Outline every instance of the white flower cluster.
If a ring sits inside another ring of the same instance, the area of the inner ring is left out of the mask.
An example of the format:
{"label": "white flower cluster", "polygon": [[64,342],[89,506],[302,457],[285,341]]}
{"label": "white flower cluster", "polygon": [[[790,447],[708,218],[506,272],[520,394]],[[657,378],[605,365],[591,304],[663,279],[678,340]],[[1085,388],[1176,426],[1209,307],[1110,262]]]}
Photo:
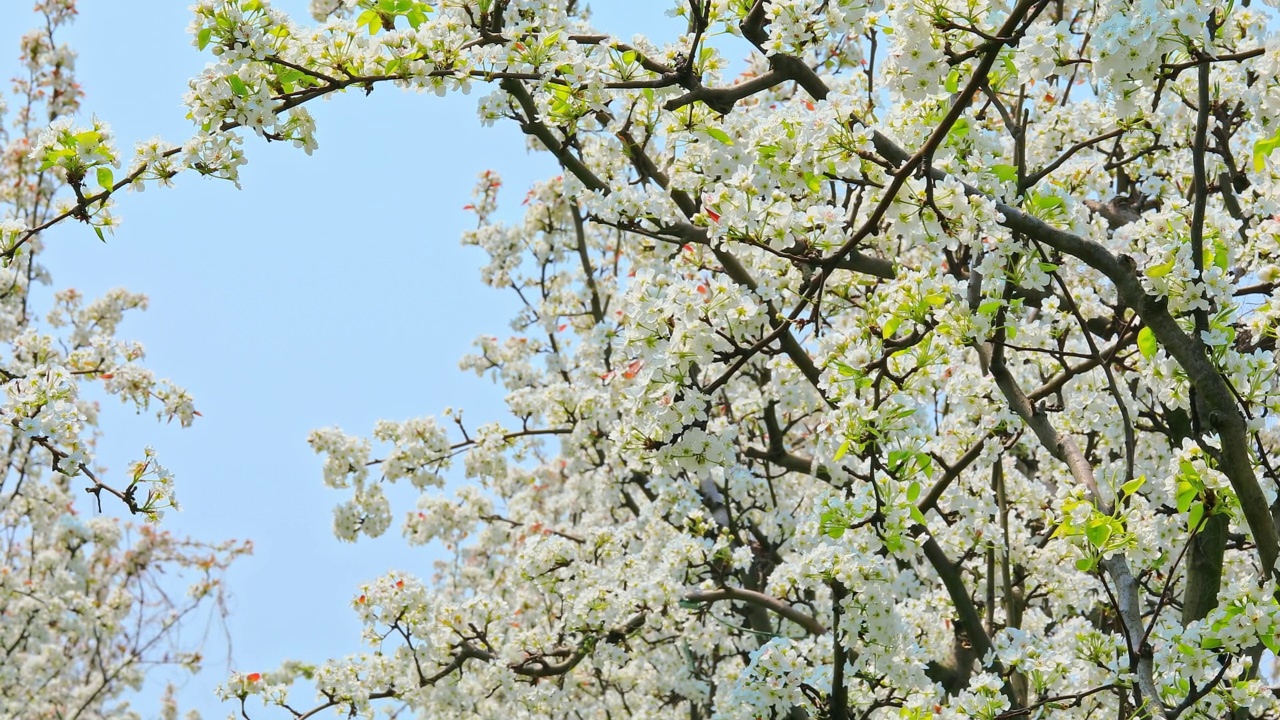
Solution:
{"label": "white flower cluster", "polygon": [[[382,83],[441,94],[494,84],[479,104],[482,123],[512,119],[564,172],[531,188],[517,217],[498,207],[499,176],[484,172],[468,206],[478,223],[463,239],[488,254],[481,280],[520,296],[510,336],[483,335],[461,366],[499,381],[514,421],[468,426],[459,414],[376,424],[371,441],[326,429],[311,434],[328,486],[351,491],[335,513],[335,533],[345,540],[384,533],[393,518],[384,483],[406,479],[421,494],[402,527],[409,543],[443,542],[451,555],[430,587],[397,573],[364,587],[356,604],[371,651],[315,670],[324,700],[359,716],[390,696],[429,716],[468,707],[481,716],[667,716],[995,717],[1050,711],[1063,717],[1277,708],[1258,694],[1246,652],[1274,641],[1272,586],[1255,579],[1278,550],[1268,506],[1280,439],[1269,419],[1280,407],[1273,356],[1280,310],[1280,184],[1272,162],[1277,95],[1273,33],[1257,10],[1171,1],[1045,4],[929,0],[678,4],[691,31],[665,46],[597,34],[577,3],[536,0],[312,2],[319,25],[303,28],[261,0],[206,0],[195,7],[194,43],[215,57],[186,98],[201,135],[183,147],[182,166],[234,180],[244,157],[239,131],[314,148],[309,101]],[[278,705],[301,670],[235,676],[223,693]],[[168,157],[156,145],[143,171],[163,181]],[[751,55],[733,79],[721,40]],[[470,485],[441,492],[455,461]]]}
{"label": "white flower cluster", "polygon": [[[115,337],[125,312],[146,307],[146,297],[115,289],[92,301],[70,288],[54,292],[46,323],[39,317],[49,298],[32,287],[52,280],[42,261],[42,232],[69,219],[89,224],[101,238],[115,226],[112,195],[127,185],[139,189],[149,180],[165,184],[175,171],[169,147],[157,139],[141,145],[126,177],[109,128],[98,119],[76,121],[82,95],[75,71],[76,54],[57,39],[77,13],[75,0],[44,0],[34,5],[41,27],[23,36],[20,47],[22,65],[10,95],[0,99],[0,312],[0,383],[5,387],[0,430],[0,528],[0,640],[5,660],[0,662],[0,718],[136,717],[129,703],[153,668],[164,666],[196,671],[201,654],[181,632],[183,619],[223,604],[221,576],[230,561],[248,551],[248,544],[208,544],[177,538],[156,525],[166,508],[176,508],[173,476],[149,449],[127,472],[117,475],[95,465],[93,449],[97,433],[97,403],[86,400],[85,386],[98,383],[142,411],[155,399],[163,406],[158,414],[187,426],[196,414],[189,394],[143,367],[142,346]],[[161,702],[161,717],[178,717],[171,687]],[[122,508],[153,522],[139,527],[117,518]]]}

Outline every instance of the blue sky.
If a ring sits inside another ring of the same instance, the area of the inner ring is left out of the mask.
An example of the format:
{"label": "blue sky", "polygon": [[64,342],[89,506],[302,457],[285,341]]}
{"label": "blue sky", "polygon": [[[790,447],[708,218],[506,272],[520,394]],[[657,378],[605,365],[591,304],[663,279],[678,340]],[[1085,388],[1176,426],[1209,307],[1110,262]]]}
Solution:
{"label": "blue sky", "polygon": [[[191,390],[203,415],[190,430],[161,425],[110,400],[103,402],[100,460],[117,474],[149,444],[176,475],[183,512],[166,516],[165,527],[201,539],[248,538],[256,552],[232,568],[229,628],[236,670],[267,670],[288,657],[317,661],[359,651],[358,625],[349,607],[357,585],[394,568],[429,578],[436,549],[408,549],[394,530],[378,540],[342,545],[330,533],[332,506],[347,496],[322,486],[319,460],[304,443],[310,429],[333,425],[366,436],[378,418],[403,419],[461,406],[475,422],[504,417],[499,388],[456,367],[477,334],[505,335],[516,304],[479,283],[480,250],[459,247],[459,234],[475,220],[463,210],[478,172],[492,167],[504,175],[506,216],[511,217],[531,180],[559,173],[547,155],[526,153],[524,136],[510,123],[482,129],[471,97],[406,94],[387,86],[366,97],[360,92],[311,106],[320,127],[320,148],[311,158],[291,147],[248,137],[241,189],[193,175],[179,177],[177,188],[126,195],[117,210],[125,222],[105,246],[85,227],[65,224],[44,237],[55,290],[72,286],[91,297],[119,285],[150,296],[151,309],[124,322],[119,335],[145,343],[150,367]],[[110,122],[122,150],[156,134],[180,143],[192,132],[180,100],[187,83],[208,61],[190,45],[188,3],[171,0],[80,0],[80,19],[62,38],[79,52],[78,76],[86,94],[84,112]],[[597,26],[627,39],[639,31],[664,42],[678,35],[682,23],[662,15],[668,3],[596,0]],[[215,702],[211,690],[229,668],[220,632],[209,633],[206,671],[184,681],[181,702],[217,719],[233,709]],[[0,3],[0,75],[13,76],[19,34],[35,22],[27,2]],[[280,1],[274,5],[307,22],[305,0]],[[155,685],[138,700],[146,718],[155,717]]]}

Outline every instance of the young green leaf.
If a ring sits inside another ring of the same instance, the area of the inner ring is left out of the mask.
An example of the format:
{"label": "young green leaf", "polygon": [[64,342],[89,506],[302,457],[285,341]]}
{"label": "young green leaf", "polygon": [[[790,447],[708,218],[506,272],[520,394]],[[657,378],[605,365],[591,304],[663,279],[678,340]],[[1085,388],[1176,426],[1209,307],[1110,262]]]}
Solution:
{"label": "young green leaf", "polygon": [[1085,531],[1086,537],[1093,546],[1101,549],[1110,538],[1113,532],[1111,525],[1111,518],[1102,516],[1098,516],[1091,519],[1086,526]]}
{"label": "young green leaf", "polygon": [[912,505],[910,508],[910,517],[916,522],[921,525],[927,525],[927,521],[925,517],[918,507]]}
{"label": "young green leaf", "polygon": [[1253,164],[1255,172],[1261,173],[1265,168],[1265,161],[1274,150],[1280,146],[1280,130],[1276,135],[1256,141],[1253,148]]}
{"label": "young green leaf", "polygon": [[1008,164],[998,164],[991,167],[992,173],[999,179],[1004,182],[1013,182],[1017,180],[1018,175],[1018,171],[1016,166]]}
{"label": "young green leaf", "polygon": [[1138,491],[1146,481],[1146,476],[1142,475],[1122,485],[1121,489],[1123,496],[1127,497],[1132,495]]}
{"label": "young green leaf", "polygon": [[229,75],[227,78],[228,82],[232,89],[234,94],[241,97],[244,97],[248,95],[248,88],[242,79],[236,75]]}
{"label": "young green leaf", "polygon": [[1149,326],[1144,326],[1139,331],[1137,338],[1137,345],[1140,352],[1148,360],[1154,358],[1157,352],[1159,346],[1153,330]]}
{"label": "young green leaf", "polygon": [[1145,274],[1149,277],[1154,278],[1160,278],[1169,274],[1173,270],[1175,262],[1172,259],[1166,262],[1146,268]]}
{"label": "young green leaf", "polygon": [[1003,303],[1003,301],[999,299],[993,299],[982,303],[978,308],[978,313],[984,315],[994,315],[999,310]]}
{"label": "young green leaf", "polygon": [[721,129],[714,127],[708,127],[707,130],[708,135],[722,143],[727,145],[731,145],[732,141],[729,135]]}
{"label": "young green leaf", "polygon": [[956,93],[959,89],[959,69],[952,69],[945,79],[944,86],[945,90],[949,93]]}
{"label": "young green leaf", "polygon": [[1205,508],[1203,502],[1197,501],[1190,505],[1188,512],[1188,529],[1194,531],[1198,529],[1204,516]]}

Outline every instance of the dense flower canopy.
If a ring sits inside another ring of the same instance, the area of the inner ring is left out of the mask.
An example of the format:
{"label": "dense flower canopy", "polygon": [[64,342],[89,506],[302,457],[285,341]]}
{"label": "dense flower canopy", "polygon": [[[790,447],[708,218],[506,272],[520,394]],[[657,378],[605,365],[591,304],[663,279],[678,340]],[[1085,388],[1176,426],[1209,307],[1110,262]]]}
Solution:
{"label": "dense flower canopy", "polygon": [[[316,0],[309,25],[256,0],[200,0],[192,26],[194,44],[214,58],[186,96],[197,134],[179,148],[151,143],[121,179],[105,127],[53,126],[28,155],[73,189],[61,217],[109,229],[111,193],[192,171],[237,181],[247,136],[317,148],[312,100],[389,85],[438,93],[478,91],[481,122],[515,122],[564,172],[529,189],[519,221],[500,221],[497,173],[479,178],[467,242],[488,253],[483,282],[518,294],[524,305],[506,338],[484,337],[462,365],[502,383],[514,423],[473,425],[458,410],[376,425],[369,440],[329,428],[311,435],[328,485],[350,494],[335,512],[334,533],[348,540],[385,533],[397,519],[384,487],[405,480],[422,493],[399,525],[411,545],[443,540],[455,557],[431,579],[396,573],[369,582],[352,603],[365,626],[366,654],[234,675],[222,690],[249,717],[310,717],[303,678],[320,692],[314,708],[361,716],[406,705],[424,716],[737,718],[1270,717],[1280,706],[1256,671],[1264,648],[1280,648],[1276,586],[1280,388],[1276,382],[1280,265],[1280,51],[1262,7],[1176,0],[682,0],[672,6],[689,29],[666,43],[601,35],[575,0]],[[82,457],[55,403],[27,399],[14,424],[65,463]],[[44,220],[7,224],[0,251],[15,260]],[[25,387],[52,397],[59,375],[32,371]],[[155,390],[170,414],[190,413],[179,390]],[[471,483],[451,491],[444,476],[457,463]]]}
{"label": "dense flower canopy", "polygon": [[[518,426],[466,426],[458,412],[375,427],[372,442],[327,429],[312,435],[329,485],[352,492],[334,518],[339,537],[382,534],[394,519],[382,485],[407,479],[423,493],[402,527],[410,543],[444,539],[459,556],[429,584],[401,574],[374,581],[356,601],[371,646],[368,655],[231,680],[225,693],[282,705],[291,680],[312,675],[327,704],[369,713],[374,698],[394,698],[435,716],[463,706],[496,716],[994,716],[1021,708],[1069,716],[1277,711],[1254,671],[1262,645],[1276,645],[1274,471],[1276,211],[1271,151],[1278,93],[1264,12],[1194,3],[696,1],[677,5],[689,32],[664,46],[598,35],[576,2],[316,2],[310,28],[254,1],[199,3],[192,33],[218,60],[192,82],[188,103],[209,147],[233,153],[244,131],[314,149],[310,99],[385,82],[443,93],[485,84],[481,121],[516,121],[565,171],[529,191],[523,222],[495,221],[497,175],[483,176],[476,192],[477,229],[465,238],[491,255],[484,282],[519,293],[525,304],[509,339],[485,338],[464,365],[502,381]],[[475,485],[443,494],[441,473],[458,457]],[[747,55],[747,70],[730,79],[722,46]],[[234,177],[235,161],[212,167]]]}

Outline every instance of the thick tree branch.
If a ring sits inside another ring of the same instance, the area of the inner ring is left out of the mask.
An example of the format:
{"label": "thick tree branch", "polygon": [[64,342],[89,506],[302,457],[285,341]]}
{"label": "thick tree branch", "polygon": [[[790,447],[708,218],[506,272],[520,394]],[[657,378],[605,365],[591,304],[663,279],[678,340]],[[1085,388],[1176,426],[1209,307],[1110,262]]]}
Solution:
{"label": "thick tree branch", "polygon": [[827,633],[828,629],[815,619],[783,601],[760,592],[737,588],[725,588],[711,590],[697,590],[685,594],[685,600],[698,603],[712,603],[727,600],[741,602],[766,609],[794,623],[812,635],[822,635]]}

